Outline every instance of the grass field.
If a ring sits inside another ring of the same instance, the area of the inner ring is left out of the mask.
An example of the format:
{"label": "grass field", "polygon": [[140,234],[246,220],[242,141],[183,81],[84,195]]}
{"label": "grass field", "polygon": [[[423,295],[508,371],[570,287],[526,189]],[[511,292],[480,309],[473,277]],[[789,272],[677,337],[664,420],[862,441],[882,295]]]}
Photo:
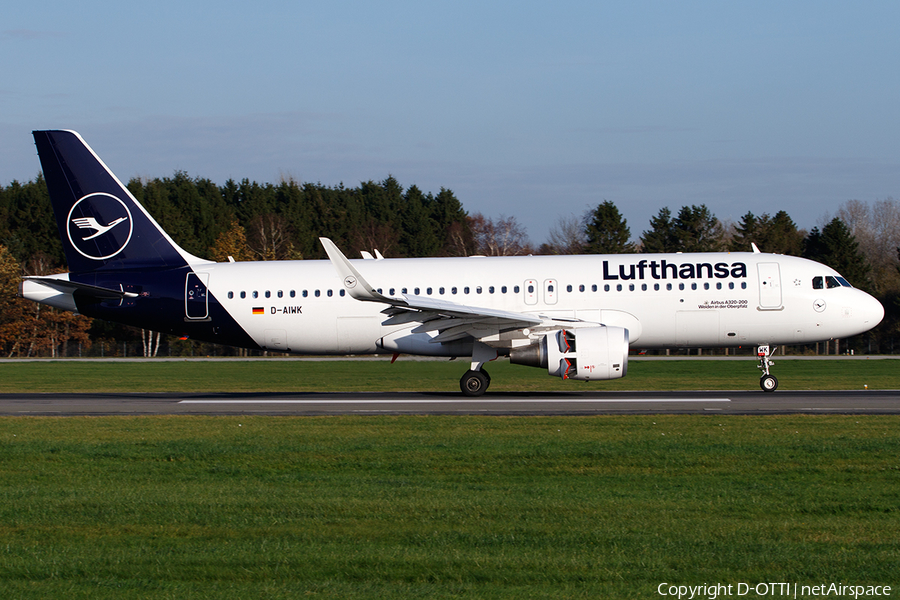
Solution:
{"label": "grass field", "polygon": [[[592,417],[144,417],[0,418],[0,592],[7,598],[656,598],[659,583],[690,585],[776,582],[892,585],[897,596],[900,558],[900,416],[653,416]],[[465,363],[421,362],[59,362],[0,363],[0,392],[41,391],[455,390]],[[610,389],[758,389],[755,361],[632,361],[627,379],[586,385],[553,380],[539,370],[492,363],[493,390]],[[783,388],[898,388],[896,361],[776,361]]]}
{"label": "grass field", "polygon": [[[140,362],[68,361],[0,362],[0,393],[89,391],[96,392],[169,391],[213,392],[279,391],[458,391],[458,379],[468,367],[468,361],[398,361],[392,365],[387,358],[380,361],[339,361],[317,362],[272,360],[252,361],[148,361]],[[631,358],[627,377],[622,379],[589,383],[566,381],[550,377],[541,369],[512,365],[507,361],[497,361],[486,366],[492,377],[491,391],[677,390],[740,389],[757,390],[760,373],[754,360],[717,360],[713,359],[678,361],[643,360]],[[900,388],[900,362],[891,359],[853,360],[804,360],[776,358],[773,373],[778,377],[780,389],[896,389]]]}
{"label": "grass field", "polygon": [[900,417],[753,417],[635,416],[571,418],[395,417],[270,418],[260,417],[0,418],[0,588],[6,598],[653,598],[659,584],[765,582],[897,584],[900,557]]}

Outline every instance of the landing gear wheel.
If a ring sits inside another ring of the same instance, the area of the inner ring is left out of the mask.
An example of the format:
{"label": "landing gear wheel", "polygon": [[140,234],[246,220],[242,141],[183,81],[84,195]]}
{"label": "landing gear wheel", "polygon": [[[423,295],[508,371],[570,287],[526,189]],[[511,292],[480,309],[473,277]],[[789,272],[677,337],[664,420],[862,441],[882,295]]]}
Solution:
{"label": "landing gear wheel", "polygon": [[777,389],[778,385],[777,379],[772,375],[768,374],[761,377],[760,382],[760,386],[763,391],[768,392],[773,392]]}
{"label": "landing gear wheel", "polygon": [[483,395],[487,389],[490,383],[490,379],[485,372],[480,371],[468,370],[462,377],[460,381],[460,389],[465,396],[471,397],[475,397]]}

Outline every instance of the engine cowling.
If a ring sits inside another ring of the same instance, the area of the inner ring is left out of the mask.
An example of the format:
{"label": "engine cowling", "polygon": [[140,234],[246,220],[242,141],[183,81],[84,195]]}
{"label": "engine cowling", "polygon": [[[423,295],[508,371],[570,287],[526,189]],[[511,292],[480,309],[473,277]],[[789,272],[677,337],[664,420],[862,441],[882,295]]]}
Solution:
{"label": "engine cowling", "polygon": [[604,380],[624,377],[627,372],[629,338],[627,329],[613,326],[601,326],[560,330],[543,336],[538,343],[512,350],[510,354],[510,363],[545,368],[551,376],[557,376],[563,379],[589,380]]}

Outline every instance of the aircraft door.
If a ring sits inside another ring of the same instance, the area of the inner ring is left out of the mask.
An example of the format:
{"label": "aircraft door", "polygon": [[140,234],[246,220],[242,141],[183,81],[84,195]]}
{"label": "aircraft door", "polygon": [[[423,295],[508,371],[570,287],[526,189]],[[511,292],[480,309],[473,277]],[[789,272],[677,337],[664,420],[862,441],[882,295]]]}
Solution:
{"label": "aircraft door", "polygon": [[209,273],[196,273],[192,272],[187,274],[185,292],[185,312],[187,319],[194,320],[204,319],[208,318],[208,285]]}
{"label": "aircraft door", "polygon": [[768,310],[777,310],[782,308],[782,293],[780,283],[780,267],[778,263],[758,263],[759,287],[759,305],[761,309]]}
{"label": "aircraft door", "polygon": [[529,279],[524,282],[524,300],[526,305],[533,305],[537,304],[538,296],[537,281],[533,279]]}
{"label": "aircraft door", "polygon": [[544,281],[544,302],[549,305],[556,304],[557,300],[558,288],[558,282],[554,279],[549,279]]}

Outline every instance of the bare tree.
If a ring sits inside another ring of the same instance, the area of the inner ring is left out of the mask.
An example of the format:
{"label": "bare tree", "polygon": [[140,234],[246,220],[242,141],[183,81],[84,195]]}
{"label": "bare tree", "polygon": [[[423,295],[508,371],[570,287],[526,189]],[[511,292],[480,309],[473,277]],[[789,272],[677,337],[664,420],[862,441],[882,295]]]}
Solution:
{"label": "bare tree", "polygon": [[566,255],[583,253],[586,243],[586,223],[591,211],[587,212],[579,216],[574,214],[559,217],[549,232],[548,242],[543,247],[544,253]]}
{"label": "bare tree", "polygon": [[506,256],[525,255],[532,252],[525,228],[518,224],[515,217],[506,217],[502,216],[495,222],[491,219],[485,217],[479,212],[469,218],[469,226],[474,236],[477,254],[488,256]]}
{"label": "bare tree", "polygon": [[859,249],[872,267],[872,277],[877,293],[893,289],[900,289],[900,276],[897,249],[900,244],[900,203],[892,198],[887,198],[870,204],[855,200],[846,201],[837,211],[837,215],[847,226],[859,245]]}
{"label": "bare tree", "polygon": [[283,216],[271,213],[255,216],[247,226],[247,244],[259,260],[281,260],[301,258],[296,252],[293,245],[287,221]]}

